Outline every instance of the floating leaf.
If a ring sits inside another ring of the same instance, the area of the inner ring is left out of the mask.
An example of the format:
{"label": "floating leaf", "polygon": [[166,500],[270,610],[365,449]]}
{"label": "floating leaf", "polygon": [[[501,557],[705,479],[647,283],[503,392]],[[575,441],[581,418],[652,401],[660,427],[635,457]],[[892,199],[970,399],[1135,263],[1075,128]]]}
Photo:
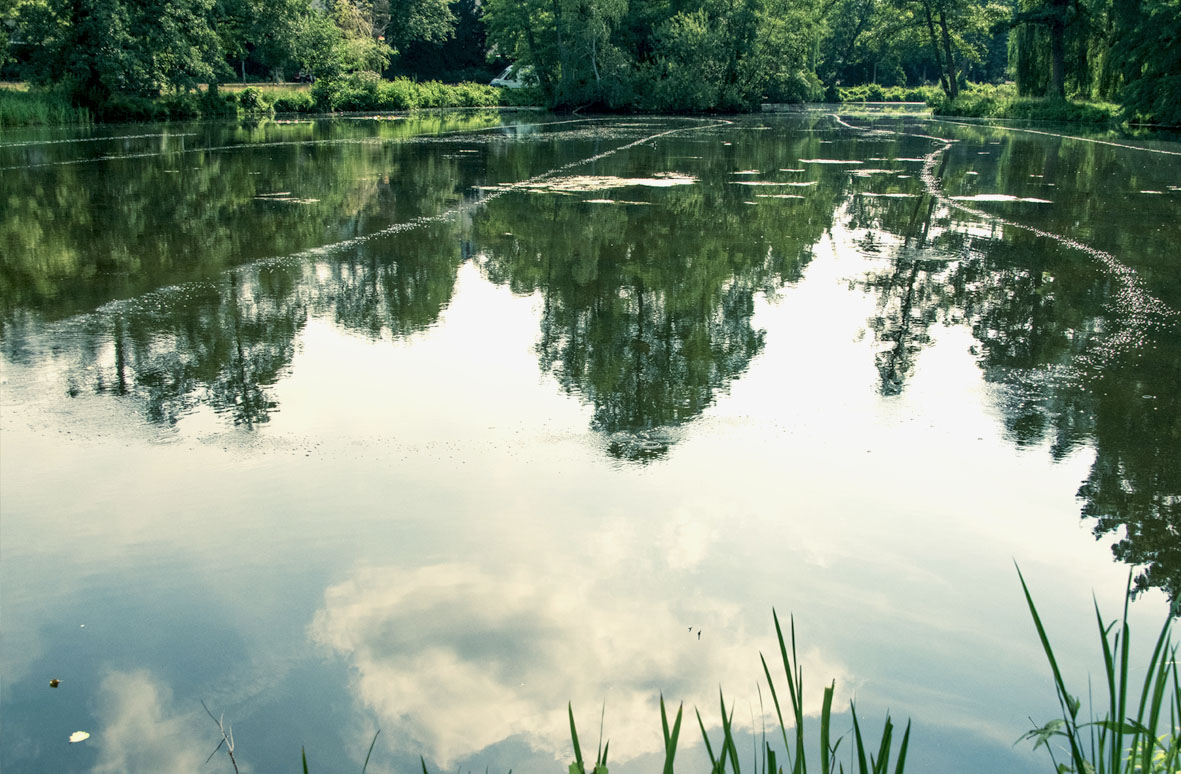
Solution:
{"label": "floating leaf", "polygon": [[76,731],[70,735],[69,740],[70,743],[76,743],[81,742],[89,738],[90,734],[84,731]]}

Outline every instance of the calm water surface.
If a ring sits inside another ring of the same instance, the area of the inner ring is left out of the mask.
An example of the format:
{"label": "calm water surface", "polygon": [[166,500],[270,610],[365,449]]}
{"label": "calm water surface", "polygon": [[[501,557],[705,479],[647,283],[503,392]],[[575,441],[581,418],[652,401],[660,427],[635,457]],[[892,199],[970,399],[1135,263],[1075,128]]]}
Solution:
{"label": "calm water surface", "polygon": [[569,760],[565,702],[572,701],[589,745],[604,704],[613,771],[652,771],[660,744],[658,694],[715,718],[720,683],[745,731],[761,729],[759,652],[773,651],[772,609],[794,614],[812,711],[829,679],[870,718],[913,719],[909,771],[1048,771],[1048,762],[1013,740],[1058,709],[1013,564],[1023,567],[1076,690],[1100,670],[1090,593],[1113,618],[1130,568],[1145,588],[1131,614],[1146,641],[1181,590],[1181,317],[1181,143],[1081,138],[904,116],[804,113],[736,119],[576,119],[528,113],[102,128],[0,135],[0,584],[4,728],[0,764],[6,772],[226,771],[203,701],[233,725],[238,759],[254,771],[297,771],[302,745],[313,771],[358,770],[375,730],[381,729],[369,771],[414,771],[421,753],[434,770],[557,771]]}

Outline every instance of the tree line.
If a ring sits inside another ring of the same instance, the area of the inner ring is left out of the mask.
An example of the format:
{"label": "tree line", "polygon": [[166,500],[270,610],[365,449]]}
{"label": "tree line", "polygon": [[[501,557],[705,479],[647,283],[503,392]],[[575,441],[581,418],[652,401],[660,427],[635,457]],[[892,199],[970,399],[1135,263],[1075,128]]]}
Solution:
{"label": "tree line", "polygon": [[[195,90],[206,83],[215,91],[218,84],[233,81],[333,79],[355,72],[388,72],[398,54],[412,62],[417,48],[434,45],[454,50],[456,39],[470,33],[476,13],[476,0],[184,0],[4,0],[0,5],[0,59],[5,75],[64,91],[79,105],[100,106],[115,96],[155,97],[163,93]],[[476,57],[460,55],[459,64],[484,63],[483,41],[463,41],[467,50],[478,49]]]}
{"label": "tree line", "polygon": [[541,100],[550,107],[674,111],[747,110],[764,101],[812,101],[834,98],[836,86],[875,83],[884,86],[935,84],[953,101],[967,82],[1015,81],[1020,95],[1118,101],[1130,116],[1165,123],[1181,123],[1181,0],[267,0],[6,0],[0,14],[0,45],[7,73],[66,90],[79,104],[98,104],[116,94],[151,95],[237,79],[337,78],[355,72],[486,79],[497,65],[514,61],[529,67]]}

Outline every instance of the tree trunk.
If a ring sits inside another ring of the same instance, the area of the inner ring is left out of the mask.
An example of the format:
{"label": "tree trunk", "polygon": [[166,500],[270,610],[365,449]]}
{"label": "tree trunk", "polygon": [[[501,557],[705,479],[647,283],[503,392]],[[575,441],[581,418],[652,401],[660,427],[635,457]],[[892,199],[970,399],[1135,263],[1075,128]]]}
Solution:
{"label": "tree trunk", "polygon": [[951,87],[948,82],[941,54],[929,4],[924,0],[923,5],[926,24],[928,29],[930,42],[939,73],[940,83],[941,87],[949,99],[953,99],[954,95]]}
{"label": "tree trunk", "polygon": [[530,53],[530,57],[534,64],[534,68],[547,102],[552,105],[555,98],[555,92],[546,65],[538,59],[538,47],[531,23],[525,26],[526,40]]}
{"label": "tree trunk", "polygon": [[554,21],[559,69],[558,71],[559,77],[556,87],[562,92],[562,100],[566,99],[567,90],[566,86],[569,82],[571,70],[568,59],[568,54],[563,35],[563,28],[564,22],[560,0],[552,0],[552,8],[554,16]]}
{"label": "tree trunk", "polygon": [[597,63],[597,38],[592,37],[591,56],[591,61],[596,87],[596,95],[601,97],[601,90],[600,75]]}
{"label": "tree trunk", "polygon": [[1051,75],[1049,87],[1049,96],[1056,99],[1065,99],[1065,90],[1064,86],[1065,74],[1065,27],[1060,21],[1050,23],[1049,30],[1051,45]]}
{"label": "tree trunk", "polygon": [[945,14],[943,10],[940,10],[939,17],[947,69],[947,75],[950,88],[950,98],[955,99],[958,95],[958,78],[952,46]]}

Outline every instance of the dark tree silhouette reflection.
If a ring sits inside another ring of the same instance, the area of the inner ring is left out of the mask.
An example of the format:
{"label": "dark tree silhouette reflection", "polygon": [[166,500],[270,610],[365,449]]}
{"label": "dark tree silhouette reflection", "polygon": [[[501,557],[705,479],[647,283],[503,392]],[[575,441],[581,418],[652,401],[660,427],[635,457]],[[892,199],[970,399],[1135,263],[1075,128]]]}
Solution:
{"label": "dark tree silhouette reflection", "polygon": [[[1009,437],[1018,447],[1048,443],[1049,453],[1059,460],[1084,444],[1094,449],[1095,461],[1078,492],[1082,517],[1089,521],[1097,539],[1111,540],[1114,557],[1135,567],[1136,589],[1160,588],[1171,598],[1176,613],[1181,614],[1181,452],[1181,410],[1174,395],[1181,380],[1181,338],[1175,315],[1130,311],[1119,284],[1096,263],[1067,248],[1021,230],[982,224],[928,204],[924,224],[916,225],[912,200],[863,199],[849,210],[852,226],[880,229],[901,238],[901,245],[889,249],[890,268],[868,276],[863,286],[879,294],[879,308],[891,311],[869,321],[883,348],[877,356],[884,394],[900,391],[915,356],[929,341],[925,331],[933,321],[964,324],[974,333],[978,361],[993,390]],[[1173,276],[1151,270],[1166,261],[1167,242],[1158,240],[1122,253],[1137,257],[1146,291],[1160,298],[1175,296]],[[1057,157],[1040,160],[1014,159],[1009,173],[1021,178],[1038,176],[1029,170],[1055,170]]]}
{"label": "dark tree silhouette reflection", "polygon": [[[623,202],[607,205],[592,200],[607,194],[514,194],[497,201],[476,224],[476,242],[486,254],[485,271],[493,281],[507,284],[517,293],[539,293],[543,302],[537,351],[540,367],[554,376],[565,391],[583,398],[593,407],[592,427],[603,435],[608,452],[617,458],[643,462],[664,456],[677,437],[676,428],[699,415],[744,372],[763,346],[764,333],[750,325],[756,297],[798,279],[815,243],[829,226],[842,182],[828,179],[804,201],[749,207],[750,188],[732,185],[734,168],[785,166],[787,159],[751,157],[738,161],[715,150],[693,167],[701,183],[657,190],[636,185],[609,192]],[[788,153],[765,143],[762,153]],[[671,158],[656,169],[677,169]]]}

